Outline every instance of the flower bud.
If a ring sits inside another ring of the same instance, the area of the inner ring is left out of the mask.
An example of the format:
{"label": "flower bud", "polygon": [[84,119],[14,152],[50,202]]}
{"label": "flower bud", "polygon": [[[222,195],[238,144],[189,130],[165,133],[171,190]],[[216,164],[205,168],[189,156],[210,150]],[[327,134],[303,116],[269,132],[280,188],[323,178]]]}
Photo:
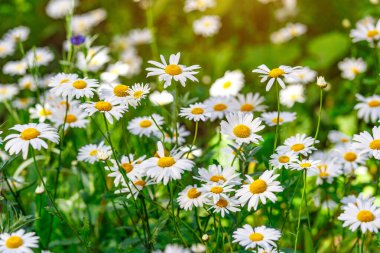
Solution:
{"label": "flower bud", "polygon": [[322,89],[326,88],[327,86],[327,82],[326,82],[324,77],[323,76],[319,76],[318,78],[317,76],[317,85]]}

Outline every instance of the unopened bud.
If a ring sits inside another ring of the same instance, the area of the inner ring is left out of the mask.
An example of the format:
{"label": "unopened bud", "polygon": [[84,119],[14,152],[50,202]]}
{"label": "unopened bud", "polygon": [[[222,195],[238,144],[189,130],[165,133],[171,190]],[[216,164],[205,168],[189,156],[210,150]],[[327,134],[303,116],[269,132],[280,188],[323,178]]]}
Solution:
{"label": "unopened bud", "polygon": [[351,26],[351,22],[347,19],[343,19],[342,22],[342,26],[345,28],[349,28]]}
{"label": "unopened bud", "polygon": [[205,234],[202,236],[202,240],[205,241],[209,240],[209,235],[207,234]]}
{"label": "unopened bud", "polygon": [[319,76],[318,78],[317,76],[317,85],[322,89],[326,88],[327,86],[327,82],[326,82],[324,77],[323,76]]}

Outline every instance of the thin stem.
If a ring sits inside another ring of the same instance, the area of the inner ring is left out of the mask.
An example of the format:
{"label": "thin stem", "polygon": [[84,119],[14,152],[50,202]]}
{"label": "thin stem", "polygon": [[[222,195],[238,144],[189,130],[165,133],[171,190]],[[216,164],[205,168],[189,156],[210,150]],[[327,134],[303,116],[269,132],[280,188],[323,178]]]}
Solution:
{"label": "thin stem", "polygon": [[188,153],[186,157],[187,158],[188,158],[191,152],[196,140],[198,132],[199,122],[200,121],[196,121],[195,130],[195,131],[194,135],[193,140]]}
{"label": "thin stem", "polygon": [[273,153],[275,152],[277,145],[278,140],[279,138],[280,120],[280,100],[279,89],[279,85],[277,81],[276,80],[276,85],[277,103],[277,116],[276,129],[276,133],[273,148]]}
{"label": "thin stem", "polygon": [[314,141],[313,145],[314,144],[318,136],[320,126],[321,116],[322,109],[323,97],[323,89],[320,89],[320,103],[318,116],[318,120],[316,132],[314,137]]}
{"label": "thin stem", "polygon": [[302,193],[301,202],[299,209],[298,218],[297,229],[295,241],[294,252],[295,253],[297,252],[297,245],[299,232],[301,220],[302,206],[302,204],[304,200],[304,195],[306,191],[306,182],[304,178],[303,182],[304,181],[303,189]]}

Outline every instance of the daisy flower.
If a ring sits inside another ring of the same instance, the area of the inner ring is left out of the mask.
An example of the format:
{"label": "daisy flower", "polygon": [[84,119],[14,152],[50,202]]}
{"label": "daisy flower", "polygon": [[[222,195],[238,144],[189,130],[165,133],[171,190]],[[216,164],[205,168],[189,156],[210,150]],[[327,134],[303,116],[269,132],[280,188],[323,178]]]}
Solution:
{"label": "daisy flower", "polygon": [[[103,68],[110,59],[109,52],[109,48],[102,46],[95,46],[88,49],[86,57],[82,51],[78,52],[77,57],[77,64],[76,64],[79,69],[83,71],[85,70],[93,72],[96,72]],[[78,32],[78,34],[82,34],[84,33]],[[73,20],[74,22],[74,18],[73,16]]]}
{"label": "daisy flower", "polygon": [[258,144],[260,140],[263,140],[263,138],[255,133],[265,128],[261,125],[261,121],[259,118],[253,119],[253,114],[245,114],[241,112],[236,113],[231,113],[226,116],[226,121],[223,120],[221,123],[221,133],[228,136],[231,139],[237,142],[238,144],[249,143],[254,142],[252,143]]}
{"label": "daisy flower", "polygon": [[361,41],[365,41],[369,42],[372,47],[376,41],[380,40],[380,20],[378,20],[377,23],[373,22],[359,23],[358,22],[355,28],[356,29],[351,30],[350,35],[354,43]]}
{"label": "daisy flower", "polygon": [[253,228],[247,224],[242,227],[243,228],[238,228],[233,234],[234,241],[232,242],[237,242],[243,247],[247,250],[250,249],[255,249],[257,246],[261,248],[276,247],[276,241],[280,239],[281,235],[281,232],[275,229],[264,227],[266,226],[261,226]]}
{"label": "daisy flower", "polygon": [[354,148],[360,151],[361,153],[366,154],[372,155],[375,159],[380,160],[380,126],[378,127],[377,128],[376,126],[372,128],[372,136],[369,132],[365,131],[360,133],[359,135],[355,134],[353,138],[353,148]]}
{"label": "daisy flower", "polygon": [[[128,125],[128,130],[133,134],[141,137],[142,136],[152,137],[153,136],[158,136],[160,133],[159,126],[160,127],[164,124],[164,120],[163,117],[157,114],[152,114],[154,121],[153,121],[151,117],[146,116],[142,117],[137,117],[131,120]],[[156,123],[158,126],[157,128]]]}
{"label": "daisy flower", "polygon": [[272,159],[269,161],[272,167],[276,169],[281,169],[283,166],[285,169],[289,169],[290,164],[296,161],[297,159],[297,155],[292,151],[286,151],[288,152],[283,152],[272,154],[270,158]]}
{"label": "daisy flower", "polygon": [[140,73],[141,72],[142,58],[138,56],[135,50],[126,50],[120,55],[121,59],[124,63],[128,64],[128,68],[129,67],[126,75],[127,77],[131,77]]}
{"label": "daisy flower", "polygon": [[239,177],[240,174],[235,171],[237,170],[233,167],[228,167],[230,166],[223,167],[220,165],[218,165],[213,164],[208,167],[208,169],[203,168],[199,168],[198,172],[199,176],[194,176],[194,179],[196,179],[208,184],[218,183],[221,184],[226,183],[234,185],[239,185],[241,181]]}
{"label": "daisy flower", "polygon": [[151,177],[158,183],[162,182],[165,185],[167,185],[169,181],[181,179],[181,175],[186,171],[190,171],[194,164],[192,161],[184,158],[181,158],[183,154],[180,150],[173,150],[167,154],[166,154],[162,143],[158,141],[157,146],[158,149],[155,157],[150,158],[141,163],[141,168],[145,168],[147,176]]}
{"label": "daisy flower", "polygon": [[118,120],[123,116],[123,114],[127,109],[128,108],[124,105],[117,104],[119,103],[113,99],[106,99],[106,100],[95,102],[88,102],[86,103],[81,105],[81,108],[89,114],[90,116],[97,112],[99,112],[105,115],[110,124],[113,124],[113,119],[114,117],[117,121]]}
{"label": "daisy flower", "polygon": [[285,123],[294,121],[296,118],[296,113],[290,112],[280,112],[279,116],[278,113],[279,112],[267,112],[261,114],[260,118],[262,118],[265,123],[269,126],[276,126],[277,124],[281,125]]}
{"label": "daisy flower", "polygon": [[346,173],[350,173],[352,172],[360,166],[364,166],[367,159],[366,154],[362,154],[352,147],[352,143],[344,146],[338,147],[335,150],[338,156],[338,163],[340,163],[343,167],[343,168]]}
{"label": "daisy flower", "polygon": [[0,84],[0,102],[12,99],[13,97],[19,93],[19,92],[18,88],[13,85],[8,84],[10,85],[4,84],[5,85]]}
{"label": "daisy flower", "polygon": [[177,203],[178,201],[180,207],[186,211],[191,210],[195,207],[202,207],[206,200],[203,193],[202,193],[196,185],[188,185],[186,188],[179,193],[179,197],[177,199]]}
{"label": "daisy flower", "polygon": [[154,92],[150,94],[149,99],[153,104],[159,106],[163,106],[171,103],[175,100],[174,99],[173,95],[165,90],[161,92],[157,91],[154,91]]}
{"label": "daisy flower", "polygon": [[309,176],[313,176],[317,175],[317,184],[320,185],[326,182],[330,184],[333,182],[334,178],[335,178],[342,174],[342,169],[336,161],[336,158],[324,162],[322,161],[317,165],[318,171],[316,172],[315,170],[311,171],[310,172]]}
{"label": "daisy flower", "polygon": [[29,66],[46,66],[54,59],[54,55],[49,48],[36,48],[27,52],[25,56],[25,59]]}
{"label": "daisy flower", "polygon": [[[181,145],[185,143],[186,141],[186,137],[190,135],[190,132],[186,130],[186,127],[182,125],[177,124],[177,128],[178,136],[175,129],[173,129],[172,128],[171,133],[165,132],[165,137],[164,142],[169,143],[174,143],[178,142],[178,145]],[[160,137],[160,135],[157,136]]]}
{"label": "daisy flower", "polygon": [[361,58],[356,58],[358,59],[352,58],[345,58],[344,60],[338,63],[338,67],[342,72],[342,78],[349,79],[347,80],[352,80],[358,75],[366,71],[367,67],[367,65],[365,61]]}
{"label": "daisy flower", "polygon": [[9,253],[22,253],[33,252],[33,248],[38,248],[38,244],[39,238],[40,237],[36,236],[34,232],[30,232],[26,233],[24,229],[19,229],[19,230],[10,234],[8,233],[1,233],[0,236],[0,252]]}
{"label": "daisy flower", "polygon": [[37,86],[35,79],[30,75],[25,75],[25,76],[18,80],[18,84],[20,87],[20,89],[31,90],[31,91],[35,91]]}
{"label": "daisy flower", "polygon": [[305,170],[307,174],[312,174],[314,175],[319,173],[318,167],[320,163],[320,161],[319,160],[303,159],[301,160],[299,160],[292,163],[289,167],[294,170],[303,171]]}
{"label": "daisy flower", "polygon": [[132,195],[134,199],[138,199],[137,198],[139,194],[146,186],[154,184],[154,181],[152,180],[143,179],[139,178],[131,178],[131,181],[127,182],[129,183],[123,182],[122,184],[122,188],[118,190],[115,191],[116,194],[120,194],[121,193],[125,194],[125,196],[128,200]]}
{"label": "daisy flower", "polygon": [[175,54],[177,55],[172,54],[169,59],[169,63],[168,65],[163,55],[160,56],[162,63],[154,61],[147,61],[156,67],[152,67],[145,69],[149,72],[146,77],[154,76],[158,76],[159,80],[165,82],[164,87],[165,88],[171,85],[172,78],[173,79],[180,82],[182,86],[186,86],[186,80],[189,79],[192,81],[198,82],[198,79],[193,76],[199,72],[195,71],[201,67],[198,65],[194,65],[187,67],[183,65],[179,65],[180,53]]}
{"label": "daisy flower", "polygon": [[375,202],[376,198],[369,195],[365,195],[364,193],[360,193],[358,196],[352,195],[347,196],[342,198],[341,203],[345,206],[342,206],[342,209],[348,208],[347,207],[349,203],[357,205],[357,203],[358,199],[359,199],[364,202],[369,202],[372,204]]}
{"label": "daisy flower", "polygon": [[61,96],[63,92],[67,89],[69,89],[69,86],[73,84],[74,81],[78,79],[78,78],[77,74],[71,74],[61,73],[57,73],[59,74],[55,75],[49,80],[48,85],[48,86],[52,88],[49,90],[57,96]]}
{"label": "daisy flower", "polygon": [[[34,98],[22,97],[24,98],[17,98],[13,100],[12,101],[12,105],[17,109],[26,109],[33,104],[34,104]],[[0,102],[2,101],[1,86],[0,84]]]}
{"label": "daisy flower", "polygon": [[15,51],[15,45],[13,41],[7,40],[0,40],[0,58],[4,58],[8,56],[13,54]]}
{"label": "daisy flower", "polygon": [[293,72],[292,78],[285,79],[286,82],[294,84],[307,84],[313,82],[314,82],[317,76],[317,72],[313,70],[308,67],[300,67],[300,68]]}
{"label": "daisy flower", "polygon": [[239,111],[244,113],[248,113],[264,111],[266,107],[267,106],[263,105],[264,99],[259,93],[254,93],[256,94],[250,93],[245,94],[247,95],[239,94],[238,93],[237,97],[232,99],[231,106],[231,111],[237,112]]}
{"label": "daisy flower", "polygon": [[376,95],[368,96],[370,97],[365,97],[359,94],[356,94],[356,97],[359,102],[360,103],[356,104],[354,108],[358,110],[358,118],[362,119],[366,122],[377,122],[380,118],[380,96]]}
{"label": "daisy flower", "polygon": [[284,253],[283,251],[279,250],[275,247],[274,246],[271,246],[263,248],[258,248],[258,251],[255,253]]}
{"label": "daisy flower", "polygon": [[11,40],[15,43],[22,42],[26,40],[27,39],[30,32],[30,29],[27,27],[23,26],[19,26],[9,30],[4,36],[5,39],[7,40]]}
{"label": "daisy flower", "polygon": [[217,79],[212,85],[210,89],[210,95],[214,97],[217,96],[236,96],[243,87],[244,85],[244,77],[243,73],[239,70],[234,70],[236,71],[227,71],[222,78]]}
{"label": "daisy flower", "polygon": [[354,232],[360,227],[362,233],[370,232],[377,233],[380,227],[380,208],[375,205],[372,201],[366,201],[358,198],[356,204],[349,203],[345,209],[344,207],[344,212],[337,218],[343,222],[344,220],[343,227],[349,227],[350,230]]}
{"label": "daisy flower", "polygon": [[151,253],[190,253],[192,252],[188,249],[183,247],[183,246],[176,244],[167,244],[164,250],[165,251],[157,250]]}
{"label": "daisy flower", "polygon": [[274,171],[272,170],[266,170],[258,179],[254,180],[251,176],[247,175],[246,176],[248,180],[248,184],[242,185],[242,188],[236,191],[236,195],[235,196],[239,198],[239,202],[243,205],[248,204],[248,212],[252,209],[257,210],[259,200],[264,204],[266,204],[266,199],[268,199],[274,203],[277,199],[274,193],[282,192],[284,187],[280,186],[280,182],[274,180],[280,175],[273,175]]}
{"label": "daisy flower", "polygon": [[215,6],[216,4],[215,0],[186,0],[185,4],[184,9],[185,12],[189,12],[197,10],[202,12],[209,8],[211,8]]}
{"label": "daisy flower", "polygon": [[262,83],[267,81],[269,78],[269,80],[266,87],[266,91],[269,91],[273,85],[276,80],[282,88],[285,88],[285,83],[283,80],[283,78],[289,79],[293,79],[292,73],[293,75],[294,71],[299,69],[301,67],[294,67],[286,66],[282,65],[277,68],[272,69],[272,70],[267,67],[265,64],[261,65],[257,68],[252,71],[252,72],[260,74],[261,80],[260,80]]}
{"label": "daisy flower", "polygon": [[213,202],[211,203],[216,203],[222,198],[227,199],[229,198],[228,194],[231,192],[236,191],[232,188],[235,186],[227,182],[221,184],[212,182],[214,183],[212,183],[204,184],[200,189],[200,191],[206,196],[204,197],[208,199]]}
{"label": "daisy flower", "polygon": [[7,142],[5,145],[5,150],[9,152],[10,155],[17,154],[21,152],[24,160],[26,159],[28,154],[29,146],[36,150],[40,150],[42,148],[46,149],[49,147],[45,141],[46,140],[56,143],[60,142],[59,141],[59,137],[56,129],[47,124],[43,123],[31,123],[22,125],[18,124],[9,129],[19,132],[16,134],[10,134],[3,140]]}
{"label": "daisy flower", "polygon": [[351,139],[349,136],[339,131],[335,130],[330,130],[328,134],[328,138],[330,142],[336,145],[345,145],[350,143]]}
{"label": "daisy flower", "polygon": [[52,109],[50,105],[48,104],[40,105],[42,104],[38,104],[34,107],[36,108],[31,108],[29,109],[30,117],[33,119],[38,119],[40,123],[45,121],[47,120],[51,120],[52,116]]}
{"label": "daisy flower", "polygon": [[294,106],[295,103],[304,103],[305,101],[305,96],[304,92],[305,88],[303,85],[299,84],[294,84],[292,85],[288,85],[284,90],[283,88],[280,92],[280,103],[290,108]]}
{"label": "daisy flower", "polygon": [[70,98],[74,98],[78,99],[83,97],[87,97],[92,98],[95,92],[95,88],[99,87],[98,81],[94,79],[82,78],[84,79],[77,79],[72,82],[68,85],[65,83],[63,83],[61,95],[64,97],[68,96]]}
{"label": "daisy flower", "polygon": [[202,103],[196,103],[191,105],[187,108],[181,108],[181,110],[179,114],[180,117],[184,117],[187,119],[194,121],[206,121],[209,116],[210,116],[210,112],[209,112],[207,107]]}
{"label": "daisy flower", "polygon": [[22,75],[26,74],[27,68],[27,63],[23,60],[19,61],[9,61],[3,66],[3,70],[4,74],[12,75]]}
{"label": "daisy flower", "polygon": [[100,99],[109,99],[109,98],[113,99],[119,103],[120,104],[124,105],[128,105],[132,103],[132,99],[129,92],[130,92],[130,87],[124,84],[113,83],[111,84],[104,84],[100,86],[99,91],[99,95]]}
{"label": "daisy flower", "polygon": [[99,144],[92,144],[86,145],[80,148],[78,152],[77,160],[80,161],[89,162],[87,163],[93,164],[97,161],[99,161],[98,156],[97,157],[98,152],[107,152],[111,151],[111,148],[110,147],[105,145],[104,142],[100,142]]}
{"label": "daisy flower", "polygon": [[132,106],[137,107],[135,106],[139,105],[140,101],[146,97],[150,90],[149,84],[145,84],[141,83],[142,84],[137,83],[133,85],[132,86],[129,91],[128,91],[133,103],[132,102]]}
{"label": "daisy flower", "polygon": [[227,113],[231,111],[232,109],[231,105],[232,103],[232,99],[228,97],[223,97],[217,96],[219,97],[211,97],[204,101],[204,106],[205,104],[206,110],[210,113],[209,116],[210,120],[213,121],[217,119],[223,119]]}
{"label": "daisy flower", "polygon": [[239,207],[241,206],[235,197],[230,197],[232,198],[221,198],[215,203],[211,202],[207,203],[212,206],[207,210],[211,210],[215,213],[220,213],[222,218],[223,217],[230,212],[235,212],[240,211]]}
{"label": "daisy flower", "polygon": [[64,17],[72,12],[73,12],[74,7],[77,5],[77,1],[76,3],[75,0],[50,0],[46,6],[46,12],[48,16],[55,19],[59,19]]}
{"label": "daisy flower", "polygon": [[220,29],[221,25],[220,17],[215,15],[206,15],[208,16],[204,16],[199,19],[195,20],[193,23],[193,30],[195,34],[200,35],[204,37],[209,37],[213,36],[218,33],[219,29]]}
{"label": "daisy flower", "polygon": [[[145,176],[145,174],[143,170],[138,167],[138,165],[142,163],[144,161],[145,157],[145,156],[140,157],[136,159],[134,159],[134,155],[132,154],[127,155],[129,156],[122,156],[120,162],[119,161],[120,166],[125,172],[128,178],[131,180]],[[110,173],[106,176],[113,178],[114,178],[114,185],[117,186],[121,183],[126,183],[122,174],[116,162],[112,160],[112,166],[109,167]]]}
{"label": "daisy flower", "polygon": [[69,128],[85,128],[88,123],[89,122],[87,118],[88,114],[85,112],[80,108],[70,105],[66,113],[66,107],[61,107],[54,111],[50,121],[54,122],[56,127],[63,125],[65,125],[65,129]]}
{"label": "daisy flower", "polygon": [[[283,146],[278,147],[278,150],[282,152],[291,151],[295,152],[297,154],[301,154],[306,156],[314,150],[316,150],[316,148],[312,146],[314,145],[314,138],[310,137],[309,137],[305,134],[298,134],[295,136],[293,136],[286,139]],[[319,143],[316,139],[315,143]]]}
{"label": "daisy flower", "polygon": [[150,29],[148,28],[144,28],[142,29],[134,29],[130,31],[129,30],[128,37],[129,38],[127,38],[131,44],[132,45],[137,45],[150,44],[152,41],[152,34]]}

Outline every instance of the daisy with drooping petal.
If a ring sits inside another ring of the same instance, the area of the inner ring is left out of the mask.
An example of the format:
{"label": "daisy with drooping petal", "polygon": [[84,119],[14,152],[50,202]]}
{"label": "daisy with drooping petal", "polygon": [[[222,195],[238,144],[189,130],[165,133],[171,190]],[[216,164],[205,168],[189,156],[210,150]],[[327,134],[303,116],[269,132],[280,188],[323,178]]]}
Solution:
{"label": "daisy with drooping petal", "polygon": [[380,126],[378,127],[377,128],[376,126],[372,128],[372,136],[369,132],[365,131],[361,132],[359,135],[355,134],[353,138],[353,147],[358,150],[362,153],[368,153],[368,154],[373,156],[375,159],[380,160]]}
{"label": "daisy with drooping petal", "polygon": [[243,87],[244,85],[244,77],[243,73],[239,70],[235,70],[233,71],[227,71],[224,75],[224,76],[216,80],[212,85],[210,89],[210,95],[213,96],[236,96]]}
{"label": "daisy with drooping petal", "polygon": [[85,112],[79,107],[79,108],[75,106],[71,105],[66,112],[66,107],[60,107],[52,113],[51,121],[54,122],[56,127],[58,127],[62,125],[65,125],[65,129],[72,128],[85,128],[88,123],[89,122],[87,118],[88,114]]}
{"label": "daisy with drooping petal", "polygon": [[294,84],[292,85],[288,85],[284,90],[283,88],[280,92],[280,103],[288,107],[293,107],[295,103],[304,103],[305,101],[305,96],[304,92],[305,88],[304,85],[298,84]]}
{"label": "daisy with drooping petal", "polygon": [[358,59],[352,58],[345,58],[344,60],[338,63],[338,67],[342,72],[342,77],[349,80],[353,80],[356,76],[366,71],[367,67],[367,65],[365,61],[361,58],[356,58]]}
{"label": "daisy with drooping petal", "polygon": [[111,151],[111,148],[110,147],[105,145],[104,142],[100,142],[99,144],[92,144],[86,145],[80,148],[78,152],[77,160],[80,161],[89,162],[87,163],[93,164],[97,161],[99,161],[98,156],[97,157],[98,152],[107,152]]}
{"label": "daisy with drooping petal", "polygon": [[195,34],[200,35],[204,37],[209,37],[213,36],[218,33],[219,29],[220,29],[221,25],[220,17],[215,15],[206,15],[208,16],[204,16],[199,19],[195,20],[193,23],[193,30]]}
{"label": "daisy with drooping petal", "polygon": [[336,148],[335,150],[338,156],[338,163],[339,163],[343,166],[344,172],[349,173],[351,173],[360,166],[364,166],[367,159],[367,155],[363,153],[361,153],[357,150],[353,148],[352,144],[348,144],[348,145],[341,146]]}
{"label": "daisy with drooping petal", "polygon": [[38,248],[38,244],[39,238],[40,237],[36,236],[34,232],[30,232],[26,233],[24,229],[19,229],[18,231],[8,234],[10,233],[1,233],[0,236],[0,252],[7,253],[28,253],[33,252],[33,248]]}
{"label": "daisy with drooping petal", "polygon": [[37,119],[40,121],[38,122],[43,122],[47,120],[51,120],[52,116],[52,109],[50,105],[49,104],[41,105],[42,104],[37,104],[35,108],[31,108],[29,109],[30,117],[33,119]]}
{"label": "daisy with drooping petal", "polygon": [[205,105],[201,103],[190,104],[188,108],[181,108],[181,112],[179,114],[180,117],[185,117],[185,118],[196,122],[199,121],[205,121],[210,115],[210,113]]}
{"label": "daisy with drooping petal", "polygon": [[339,131],[335,130],[331,130],[330,132],[329,130],[328,137],[329,141],[334,144],[339,146],[342,145],[346,145],[350,143],[351,139],[349,136]]}
{"label": "daisy with drooping petal", "polygon": [[222,198],[227,199],[229,198],[228,194],[231,192],[236,191],[233,189],[234,185],[230,184],[228,183],[230,182],[219,183],[211,182],[213,183],[204,184],[200,189],[200,191],[204,193],[205,197],[214,203],[216,203]]}
{"label": "daisy with drooping petal", "polygon": [[97,80],[93,79],[84,78],[82,79],[77,79],[72,82],[70,82],[70,85],[66,85],[66,83],[63,84],[62,89],[61,95],[64,97],[68,96],[70,99],[74,98],[78,99],[82,97],[87,97],[92,98],[96,90],[95,90],[99,85]]}
{"label": "daisy with drooping petal", "polygon": [[208,184],[218,183],[221,184],[226,183],[234,185],[239,185],[241,181],[239,177],[240,174],[235,171],[237,170],[233,167],[228,167],[230,166],[223,167],[220,165],[211,164],[207,169],[203,168],[199,168],[198,172],[199,176],[194,176],[194,179],[196,179]]}
{"label": "daisy with drooping petal", "polygon": [[256,211],[260,200],[265,205],[267,199],[274,203],[277,199],[274,193],[282,192],[284,187],[280,186],[280,182],[274,180],[280,175],[274,175],[274,170],[266,170],[258,179],[254,180],[251,176],[247,175],[246,176],[248,180],[248,184],[242,185],[241,189],[237,190],[235,196],[238,197],[241,204],[244,205],[248,204],[248,210],[249,212],[252,208]]}
{"label": "daisy with drooping petal", "polygon": [[[125,171],[125,173],[130,180],[133,180],[137,178],[141,178],[146,175],[145,174],[144,170],[143,170],[137,166],[142,163],[144,161],[145,157],[145,156],[140,157],[136,159],[135,159],[133,154],[129,154],[128,156],[122,156],[122,157],[119,163],[121,168]],[[113,178],[114,178],[114,185],[117,186],[121,183],[124,184],[126,183],[122,174],[116,162],[112,160],[112,164],[113,165],[108,168],[110,172],[107,176]]]}
{"label": "daisy with drooping petal", "polygon": [[206,200],[203,193],[202,193],[196,185],[188,185],[186,188],[179,193],[179,197],[177,199],[177,203],[178,201],[180,207],[186,211],[191,210],[195,207],[202,207]]}
{"label": "daisy with drooping petal", "polygon": [[253,119],[253,114],[245,114],[241,112],[236,113],[231,113],[226,116],[226,121],[223,120],[221,123],[221,133],[228,136],[231,139],[235,141],[239,144],[246,143],[250,143],[252,142],[256,144],[261,140],[264,140],[261,136],[256,134],[256,132],[260,131],[265,127],[261,125],[261,121],[259,118]]}
{"label": "daisy with drooping petal", "polygon": [[44,139],[55,143],[59,143],[59,137],[56,129],[47,124],[43,123],[35,124],[37,123],[31,123],[22,125],[18,124],[9,129],[20,132],[16,134],[10,134],[3,140],[7,142],[5,145],[5,150],[9,152],[10,155],[17,154],[21,152],[24,160],[26,159],[28,154],[29,146],[36,150],[40,150],[42,148],[47,149],[48,146]]}
{"label": "daisy with drooping petal", "polygon": [[296,113],[290,112],[280,112],[279,116],[278,113],[279,112],[267,112],[261,114],[260,118],[262,118],[265,123],[269,126],[276,126],[277,124],[281,125],[285,123],[294,121],[296,117]]}
{"label": "daisy with drooping petal", "polygon": [[304,159],[293,162],[289,167],[292,168],[290,169],[301,171],[306,171],[307,174],[311,174],[314,175],[319,173],[318,166],[320,165],[320,161],[318,160]]}
{"label": "daisy with drooping petal", "polygon": [[209,116],[210,120],[213,121],[217,119],[223,119],[227,113],[231,111],[232,110],[231,106],[232,102],[231,98],[227,97],[222,97],[218,96],[220,97],[211,97],[204,101],[204,106],[205,104],[206,110],[210,113]]}
{"label": "daisy with drooping petal", "polygon": [[[286,139],[283,146],[278,146],[278,150],[282,152],[291,151],[295,152],[297,154],[307,155],[317,148],[313,147],[314,143],[314,139],[315,138],[309,137],[305,134],[296,134],[296,136],[293,136]],[[316,139],[315,143],[319,143]]]}
{"label": "daisy with drooping petal", "polygon": [[246,95],[240,94],[237,95],[237,97],[232,99],[231,106],[231,111],[237,112],[239,111],[244,113],[248,113],[264,111],[266,107],[266,106],[262,104],[264,102],[264,98],[258,93],[252,94],[254,93],[247,93]]}
{"label": "daisy with drooping petal", "polygon": [[252,72],[260,74],[261,80],[260,80],[262,83],[267,81],[269,77],[269,80],[266,87],[266,91],[269,91],[273,85],[276,80],[280,86],[284,89],[285,87],[285,83],[283,80],[283,78],[289,79],[293,79],[292,73],[293,75],[294,71],[299,69],[301,67],[293,67],[281,65],[281,66],[277,67],[279,68],[269,69],[265,64],[261,65],[257,68],[252,71]]}
{"label": "daisy with drooping petal", "polygon": [[120,105],[116,100],[112,99],[106,99],[106,100],[95,102],[88,102],[84,104],[81,105],[81,108],[89,114],[90,116],[97,112],[104,114],[110,124],[113,124],[114,120],[113,117],[117,120],[119,120],[127,110],[127,107],[124,105]]}
{"label": "daisy with drooping petal", "polygon": [[362,233],[370,232],[377,233],[380,227],[380,208],[371,201],[361,199],[357,199],[355,204],[350,203],[344,208],[344,212],[338,217],[339,220],[344,221],[343,228],[348,226],[350,230],[355,232],[359,227]]}
{"label": "daisy with drooping petal", "polygon": [[157,136],[161,133],[158,127],[160,127],[163,125],[164,121],[163,117],[157,114],[153,114],[150,116],[152,116],[154,120],[153,122],[152,118],[147,116],[143,117],[137,117],[131,120],[128,125],[128,129],[132,134],[140,136],[146,136],[148,137]]}
{"label": "daisy with drooping petal", "polygon": [[220,213],[222,218],[223,217],[230,212],[235,212],[240,211],[240,205],[236,198],[234,197],[230,197],[232,198],[221,198],[215,203],[211,202],[207,203],[210,205],[210,208],[208,208],[209,212],[211,210],[215,213]]}
{"label": "daisy with drooping petal", "polygon": [[194,165],[194,162],[185,158],[182,158],[183,152],[177,150],[173,150],[169,152],[169,154],[166,153],[162,143],[158,141],[157,146],[158,149],[155,157],[152,157],[144,161],[140,166],[145,169],[147,176],[152,178],[158,183],[162,182],[165,185],[167,185],[169,181],[181,179],[182,175],[185,171],[190,171]]}
{"label": "daisy with drooping petal", "polygon": [[283,167],[286,169],[288,169],[291,163],[295,162],[297,160],[297,156],[294,152],[290,151],[286,151],[288,152],[282,152],[276,153],[271,155],[270,165],[274,167],[273,168],[277,169],[281,169]]}
{"label": "daisy with drooping petal", "polygon": [[162,63],[154,61],[147,61],[156,67],[150,67],[146,69],[148,72],[147,77],[154,76],[158,76],[159,80],[163,81],[165,82],[164,87],[165,88],[171,85],[172,78],[173,79],[180,82],[182,86],[185,86],[187,78],[198,83],[198,79],[193,76],[199,72],[195,71],[201,67],[198,65],[194,65],[187,67],[183,65],[179,65],[180,53],[175,54],[177,55],[171,54],[169,60],[169,64],[167,64],[165,59],[163,55],[160,56]]}
{"label": "daisy with drooping petal", "polygon": [[233,234],[234,241],[232,242],[237,242],[243,247],[247,250],[250,249],[255,249],[257,246],[261,248],[276,247],[276,242],[281,236],[281,232],[275,229],[264,227],[266,226],[261,226],[253,228],[247,224],[242,228],[238,228]]}
{"label": "daisy with drooping petal", "polygon": [[380,96],[376,95],[368,96],[370,97],[365,97],[359,94],[356,94],[356,97],[359,102],[360,103],[356,104],[354,108],[358,110],[358,118],[362,119],[366,122],[377,122],[380,118]]}

